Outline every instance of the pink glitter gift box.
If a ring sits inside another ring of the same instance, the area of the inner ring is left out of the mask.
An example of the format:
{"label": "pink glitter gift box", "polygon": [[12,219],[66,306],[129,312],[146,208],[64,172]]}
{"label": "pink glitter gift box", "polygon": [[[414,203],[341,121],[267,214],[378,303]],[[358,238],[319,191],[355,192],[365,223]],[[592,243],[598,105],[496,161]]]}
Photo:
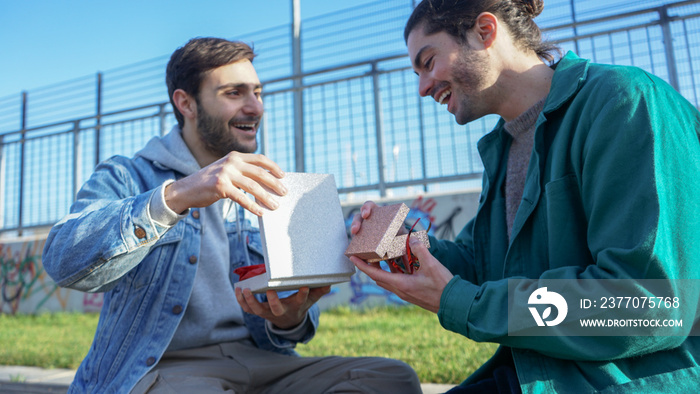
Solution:
{"label": "pink glitter gift box", "polygon": [[[376,262],[398,258],[406,254],[406,242],[407,234],[397,235],[409,212],[409,207],[402,203],[374,208],[368,219],[364,220],[359,233],[355,235],[345,252],[345,256],[355,256],[369,262]],[[427,231],[417,231],[410,234],[422,242],[426,247],[430,246]]]}

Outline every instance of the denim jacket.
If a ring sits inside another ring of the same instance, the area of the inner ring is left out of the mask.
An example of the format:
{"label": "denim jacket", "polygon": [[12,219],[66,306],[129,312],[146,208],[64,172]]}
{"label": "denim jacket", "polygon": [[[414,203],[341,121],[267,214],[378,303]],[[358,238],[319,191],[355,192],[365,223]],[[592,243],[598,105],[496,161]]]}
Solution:
{"label": "denim jacket", "polygon": [[[82,187],[68,215],[52,228],[44,247],[43,264],[48,274],[61,286],[88,292],[104,292],[104,302],[93,344],[77,372],[69,392],[128,392],[158,361],[165,351],[184,313],[194,282],[200,250],[201,224],[198,219],[197,209],[191,209],[187,215],[170,228],[162,227],[150,217],[149,202],[160,185],[169,180],[181,178],[185,175],[159,162],[138,154],[132,159],[116,156],[98,165],[88,182]],[[246,220],[226,219],[230,253],[231,283],[238,279],[232,270],[243,265],[263,263],[259,231]],[[296,343],[271,332],[262,318],[244,313],[244,320],[254,342],[259,348],[285,354],[296,355],[293,349]],[[316,304],[307,313],[313,327],[299,342],[307,342],[314,335],[320,314]],[[181,137],[178,129],[164,137],[151,140],[144,150],[162,147],[162,140]]]}

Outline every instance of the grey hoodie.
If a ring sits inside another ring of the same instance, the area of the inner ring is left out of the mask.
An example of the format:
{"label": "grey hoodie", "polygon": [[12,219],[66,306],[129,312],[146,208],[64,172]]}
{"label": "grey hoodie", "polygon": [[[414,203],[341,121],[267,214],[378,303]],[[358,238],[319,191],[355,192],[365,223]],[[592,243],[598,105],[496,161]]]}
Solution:
{"label": "grey hoodie", "polygon": [[[175,333],[167,350],[171,351],[245,339],[250,335],[245,325],[241,308],[235,298],[235,293],[230,281],[230,250],[222,245],[228,245],[226,219],[233,209],[238,217],[238,212],[233,208],[234,204],[229,200],[221,200],[208,207],[199,209],[202,230],[201,253],[191,295],[182,320]],[[143,149],[136,154],[154,162],[156,166],[174,170],[186,177],[198,171],[200,167],[183,140],[180,129],[176,126],[172,131],[162,138],[151,139]],[[149,206],[149,210],[153,219],[165,226],[172,226],[189,213],[179,215],[166,206],[164,201],[163,188],[172,181],[162,184],[154,193]]]}

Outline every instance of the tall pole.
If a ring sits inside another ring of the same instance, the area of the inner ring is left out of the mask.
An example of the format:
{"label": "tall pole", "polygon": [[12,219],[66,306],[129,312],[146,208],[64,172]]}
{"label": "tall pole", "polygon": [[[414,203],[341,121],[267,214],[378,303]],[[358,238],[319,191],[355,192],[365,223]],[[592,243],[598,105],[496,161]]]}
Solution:
{"label": "tall pole", "polygon": [[96,81],[96,110],[95,141],[95,147],[94,168],[99,164],[100,160],[101,134],[102,123],[101,119],[102,113],[102,73],[98,71]]}
{"label": "tall pole", "polygon": [[24,182],[25,178],[26,148],[27,111],[28,92],[24,91],[21,94],[21,133],[20,156],[20,163],[19,168],[20,172],[19,179],[19,188],[18,211],[18,226],[19,230],[17,234],[22,235],[23,222]]}
{"label": "tall pole", "polygon": [[[570,0],[570,6],[573,25],[574,35],[576,37],[578,36],[577,21],[574,0]],[[577,39],[574,39],[574,42],[576,54],[580,56],[579,44]]]}
{"label": "tall pole", "polygon": [[304,119],[303,92],[302,87],[303,83],[302,78],[301,39],[301,21],[300,0],[292,0],[292,50],[293,84],[294,132],[295,168],[296,172],[305,172],[304,153],[305,149],[304,140]]}
{"label": "tall pole", "polygon": [[675,90],[680,91],[680,87],[673,45],[673,38],[670,25],[672,21],[669,15],[667,6],[663,6],[658,8],[659,17],[661,25],[667,65],[669,76],[669,83]]}

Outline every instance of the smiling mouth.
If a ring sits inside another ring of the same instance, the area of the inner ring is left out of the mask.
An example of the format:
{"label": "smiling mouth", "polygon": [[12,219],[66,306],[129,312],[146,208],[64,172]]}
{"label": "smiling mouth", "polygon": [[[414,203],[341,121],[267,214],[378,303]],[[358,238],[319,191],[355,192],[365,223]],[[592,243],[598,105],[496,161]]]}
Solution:
{"label": "smiling mouth", "polygon": [[257,127],[257,123],[233,123],[232,126],[238,129],[248,132],[253,132],[255,131]]}
{"label": "smiling mouth", "polygon": [[451,89],[450,91],[449,89],[444,92],[441,95],[436,101],[440,104],[447,104],[448,100],[451,95]]}

